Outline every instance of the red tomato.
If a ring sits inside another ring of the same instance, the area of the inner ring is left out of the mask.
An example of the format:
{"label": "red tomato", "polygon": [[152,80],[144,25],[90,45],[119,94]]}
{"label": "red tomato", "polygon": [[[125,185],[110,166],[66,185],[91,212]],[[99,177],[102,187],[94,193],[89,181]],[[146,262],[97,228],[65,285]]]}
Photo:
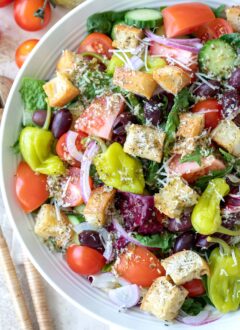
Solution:
{"label": "red tomato", "polygon": [[33,211],[43,204],[49,197],[49,193],[47,190],[47,176],[42,174],[38,174],[33,171],[32,170],[27,163],[22,161],[18,166],[16,176],[15,188],[17,197],[24,211],[28,213]]}
{"label": "red tomato", "polygon": [[112,102],[111,96],[101,96],[103,97],[96,98],[84,112],[80,116],[76,122],[77,129],[82,131],[90,135],[96,136],[100,137],[104,139],[111,140],[112,132],[112,127],[115,120],[118,115],[123,111],[124,107],[124,102],[120,97],[118,102]]}
{"label": "red tomato", "polygon": [[233,33],[233,30],[231,26],[225,19],[221,18],[217,18],[212,21],[205,24],[200,27],[199,28],[195,33],[195,35],[203,41],[205,41],[204,42],[212,39],[216,39],[222,36],[223,35]]}
{"label": "red tomato", "polygon": [[202,158],[201,162],[201,166],[196,162],[186,162],[182,163],[180,162],[181,156],[182,155],[174,155],[169,162],[169,172],[172,174],[178,175],[182,177],[187,181],[190,183],[192,183],[202,176],[209,174],[210,171],[216,170],[220,170],[225,169],[225,165],[222,161],[218,159],[213,156],[210,156],[206,158]]}
{"label": "red tomato", "polygon": [[14,17],[17,24],[23,29],[29,31],[37,31],[42,29],[47,26],[51,18],[51,8],[48,2],[46,6],[46,7],[44,11],[44,19],[38,18],[40,17],[35,17],[34,14],[37,10],[43,7],[44,1],[45,0],[36,0],[32,1],[26,0],[15,0],[14,5]]}
{"label": "red tomato", "polygon": [[0,8],[3,7],[4,7],[10,4],[13,0],[0,0]]}
{"label": "red tomato", "polygon": [[194,297],[203,295],[205,292],[205,288],[203,283],[201,279],[194,279],[182,285],[189,293],[188,294],[189,297]]}
{"label": "red tomato", "polygon": [[218,102],[216,99],[206,99],[208,100],[201,101],[194,105],[192,112],[197,113],[204,113],[205,115],[205,128],[215,128],[218,124],[219,122],[222,118],[222,107]]}
{"label": "red tomato", "polygon": [[[64,203],[71,207],[74,207],[83,204],[83,201],[80,190],[80,169],[77,167],[71,167],[69,170],[69,175],[66,179],[70,181],[69,182],[67,186],[66,193],[64,199]],[[93,182],[90,176],[89,178],[89,182],[91,189],[93,186]]]}
{"label": "red tomato", "polygon": [[101,253],[94,249],[90,248],[86,246],[72,245],[67,249],[66,256],[66,260],[69,266],[73,271],[82,275],[92,275],[98,273],[102,269],[105,264],[105,260]]}
{"label": "red tomato", "polygon": [[15,55],[15,61],[18,67],[21,68],[21,67],[28,56],[32,50],[38,42],[40,40],[36,39],[31,39],[24,41],[17,49]]}
{"label": "red tomato", "polygon": [[113,48],[112,45],[112,40],[106,35],[98,32],[94,32],[87,36],[81,43],[77,51],[79,53],[88,52],[92,52],[105,55],[109,58],[111,58],[112,54],[108,51]]}
{"label": "red tomato", "polygon": [[[59,138],[56,147],[56,152],[59,157],[63,160],[74,166],[80,166],[80,163],[71,157],[67,151],[66,142],[67,133],[65,133]],[[84,145],[82,144],[82,140],[88,136],[88,135],[81,131],[79,131],[78,134],[78,136],[76,140],[76,146],[78,151],[84,151],[85,149]]]}
{"label": "red tomato", "polygon": [[215,19],[215,16],[213,12],[210,7],[204,4],[200,3],[180,3],[182,4],[177,4],[166,8],[162,11],[166,33],[167,37],[169,38],[178,36],[182,36],[193,32],[200,26]]}
{"label": "red tomato", "polygon": [[131,283],[139,285],[145,287],[149,287],[157,277],[165,275],[165,271],[161,265],[161,264],[157,257],[146,248],[129,244],[126,250],[119,257],[115,265],[115,268],[118,274]]}

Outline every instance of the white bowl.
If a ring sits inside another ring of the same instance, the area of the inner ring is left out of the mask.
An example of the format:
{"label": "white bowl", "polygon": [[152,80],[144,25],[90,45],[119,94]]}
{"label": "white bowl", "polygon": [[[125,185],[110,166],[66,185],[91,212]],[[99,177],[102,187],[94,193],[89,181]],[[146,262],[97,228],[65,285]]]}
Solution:
{"label": "white bowl", "polygon": [[[18,91],[22,77],[29,76],[42,79],[49,78],[54,71],[56,62],[63,49],[75,50],[86,32],[86,18],[96,11],[119,10],[135,7],[156,7],[178,3],[183,1],[177,0],[168,0],[164,1],[154,0],[137,0],[133,1],[125,0],[114,1],[110,0],[89,0],[77,7],[58,22],[41,40],[34,50],[31,56],[21,69],[16,79],[9,95],[1,126],[1,186],[4,202],[9,219],[14,229],[33,263],[44,278],[61,294],[75,305],[108,324],[115,324],[131,329],[166,329],[164,323],[149,315],[141,312],[136,308],[124,313],[119,313],[117,307],[109,301],[108,297],[101,291],[90,286],[89,282],[71,271],[61,256],[52,254],[39,240],[33,232],[33,218],[23,212],[16,199],[14,185],[14,176],[19,159],[15,156],[10,147],[17,139],[22,116],[23,107]],[[232,329],[239,329],[239,312],[230,314],[212,324],[204,325],[201,329],[223,329],[227,326]],[[239,0],[229,1],[212,0],[206,2],[213,7],[223,3],[232,5],[239,3]],[[175,323],[168,328],[183,329],[185,325]],[[194,2],[192,0],[183,2]]]}

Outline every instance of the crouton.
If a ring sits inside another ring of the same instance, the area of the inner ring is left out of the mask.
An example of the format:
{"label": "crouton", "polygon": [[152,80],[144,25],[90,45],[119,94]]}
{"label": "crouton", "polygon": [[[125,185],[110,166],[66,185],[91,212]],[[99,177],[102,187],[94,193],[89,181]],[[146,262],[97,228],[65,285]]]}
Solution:
{"label": "crouton", "polygon": [[61,107],[65,105],[75,98],[75,97],[79,95],[79,91],[63,73],[57,72],[57,77],[54,78],[50,80],[50,81],[43,85],[43,88],[48,97],[49,102],[50,106],[55,107]]}
{"label": "crouton", "polygon": [[183,139],[179,139],[174,143],[173,150],[172,149],[173,154],[179,154],[183,156],[190,154],[195,151],[195,150],[198,145],[198,141],[196,139],[192,138],[181,138]]}
{"label": "crouton", "polygon": [[195,191],[186,184],[183,181],[180,177],[174,177],[168,182],[166,186],[161,189],[159,193],[154,195],[154,202],[155,206],[158,210],[166,215],[171,218],[180,218],[185,208],[190,207],[196,204],[198,200],[199,196]]}
{"label": "crouton", "polygon": [[167,66],[157,69],[153,71],[153,79],[166,91],[175,95],[179,93],[182,89],[191,83],[191,78],[189,74],[188,74],[182,69],[180,67],[167,65],[169,66]]}
{"label": "crouton", "polygon": [[185,250],[174,254],[167,258],[162,260],[161,263],[165,270],[167,275],[169,275],[173,281],[176,285],[180,285],[190,281],[194,279],[199,278],[204,275],[209,275],[210,272],[209,267],[205,260],[199,256],[199,254],[193,251],[189,250]]}
{"label": "crouton", "polygon": [[233,121],[229,120],[222,120],[218,125],[212,132],[211,136],[213,141],[220,146],[225,149],[230,153],[239,158],[240,154],[240,129]]}
{"label": "crouton", "polygon": [[122,24],[114,25],[114,29],[115,39],[112,44],[113,47],[121,49],[128,49],[135,48],[139,45],[140,41],[144,36],[144,34],[143,30],[135,27]]}
{"label": "crouton", "polygon": [[58,72],[64,74],[69,78],[71,77],[72,72],[73,72],[77,54],[74,53],[68,50],[64,50],[66,51],[63,51],[61,56],[58,62],[56,67]]}
{"label": "crouton", "polygon": [[162,320],[169,321],[173,320],[177,316],[180,309],[184,301],[188,294],[188,292],[185,288],[181,286],[177,286],[170,281],[167,276],[161,276],[155,280],[147,292],[143,299],[141,304],[140,309],[144,311],[149,312],[158,318]]}
{"label": "crouton", "polygon": [[124,68],[116,68],[114,74],[113,79],[113,83],[118,86],[126,90],[147,98],[147,100],[151,98],[157,86],[157,84],[150,73],[136,71]]}
{"label": "crouton", "polygon": [[184,113],[180,114],[180,122],[177,133],[177,136],[185,138],[191,138],[197,136],[201,134],[204,128],[205,121],[205,117],[204,114],[190,113]]}
{"label": "crouton", "polygon": [[240,32],[240,6],[233,6],[231,7],[226,9],[226,12],[227,20],[232,27],[235,32]]}
{"label": "crouton", "polygon": [[106,213],[110,205],[114,198],[116,191],[115,189],[108,190],[108,188],[104,186],[97,188],[93,190],[85,208],[84,209],[84,215],[86,219],[86,221],[93,225],[100,227],[104,226],[106,222]]}
{"label": "crouton", "polygon": [[160,129],[143,125],[131,124],[127,129],[127,136],[126,141],[124,145],[124,151],[131,155],[136,156],[158,162],[160,163],[162,159],[163,151],[163,147],[165,136],[166,134]]}
{"label": "crouton", "polygon": [[46,204],[41,206],[41,207],[37,215],[34,230],[37,235],[45,240],[50,238],[54,238],[57,246],[60,248],[65,248],[70,241],[73,236],[73,232],[71,228],[71,224],[70,224],[68,219],[64,213],[59,211],[58,215],[54,205]]}

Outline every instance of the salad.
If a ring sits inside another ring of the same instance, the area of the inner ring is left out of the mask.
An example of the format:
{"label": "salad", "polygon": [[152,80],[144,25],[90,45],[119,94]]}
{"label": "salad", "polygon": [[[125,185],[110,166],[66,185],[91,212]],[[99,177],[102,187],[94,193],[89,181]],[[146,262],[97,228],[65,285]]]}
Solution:
{"label": "salad", "polygon": [[88,35],[81,41],[77,51],[63,50],[56,65],[56,74],[48,80],[40,80],[30,77],[22,78],[20,93],[24,106],[22,126],[18,140],[12,148],[22,156],[16,172],[15,188],[18,201],[25,213],[32,213],[35,219],[35,234],[54,252],[62,253],[70,270],[86,277],[93,286],[105,291],[117,308],[126,309],[136,306],[164,321],[178,320],[187,324],[200,325],[216,320],[221,314],[238,310],[240,303],[240,66],[240,6],[212,8],[202,3],[181,3],[170,7],[136,9],[117,12],[96,13],[87,19]]}

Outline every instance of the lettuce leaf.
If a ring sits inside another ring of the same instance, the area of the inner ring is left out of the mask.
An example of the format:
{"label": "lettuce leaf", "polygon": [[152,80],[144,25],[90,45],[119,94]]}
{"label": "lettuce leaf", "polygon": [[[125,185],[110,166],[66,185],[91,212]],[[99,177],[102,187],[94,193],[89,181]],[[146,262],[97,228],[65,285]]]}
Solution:
{"label": "lettuce leaf", "polygon": [[159,248],[164,252],[166,253],[167,252],[171,249],[173,244],[173,240],[175,236],[174,234],[168,232],[164,232],[160,234],[156,234],[145,236],[135,233],[134,234],[134,238],[136,239],[144,245],[150,247],[155,248]]}

